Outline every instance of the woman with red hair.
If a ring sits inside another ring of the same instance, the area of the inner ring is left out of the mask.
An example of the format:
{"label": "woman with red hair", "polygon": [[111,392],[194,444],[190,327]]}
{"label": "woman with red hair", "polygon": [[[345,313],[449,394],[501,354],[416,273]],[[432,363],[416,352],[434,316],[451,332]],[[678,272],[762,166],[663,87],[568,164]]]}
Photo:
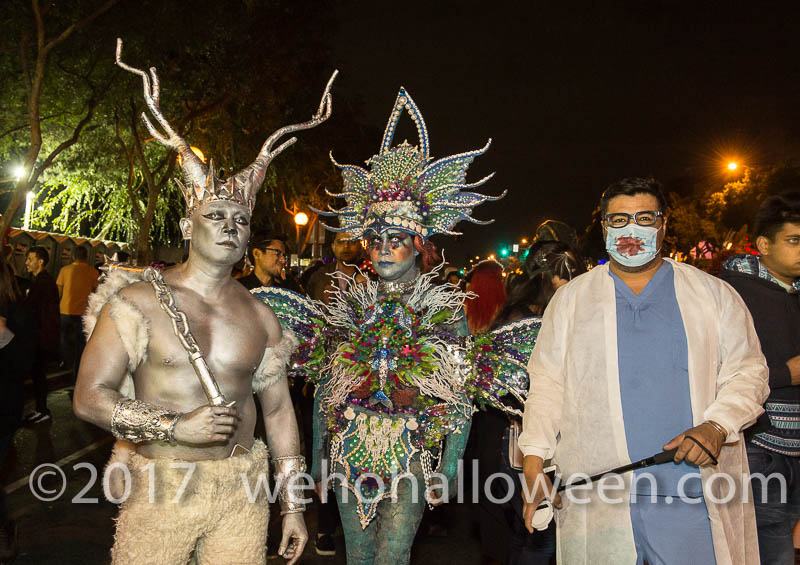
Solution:
{"label": "woman with red hair", "polygon": [[474,292],[477,296],[465,302],[464,307],[470,332],[474,335],[488,331],[492,326],[493,322],[505,303],[506,293],[503,276],[503,267],[498,262],[491,260],[486,260],[477,264],[467,275],[467,292]]}

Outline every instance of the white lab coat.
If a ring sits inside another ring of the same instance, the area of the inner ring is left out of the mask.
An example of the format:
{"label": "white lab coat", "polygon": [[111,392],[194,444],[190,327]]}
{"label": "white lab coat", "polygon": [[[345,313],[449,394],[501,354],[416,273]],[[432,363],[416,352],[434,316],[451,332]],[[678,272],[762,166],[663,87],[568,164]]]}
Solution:
{"label": "white lab coat", "polygon": [[[629,463],[619,384],[615,290],[608,265],[602,265],[575,279],[557,291],[544,315],[542,326],[528,367],[531,381],[519,444],[523,454],[553,459],[565,478],[575,473],[593,474]],[[676,294],[687,335],[690,389],[694,425],[712,419],[730,431],[716,466],[702,469],[704,491],[712,527],[717,564],[758,564],[759,557],[751,490],[742,477],[748,470],[744,441],[739,432],[755,421],[768,394],[768,371],[749,311],[737,293],[728,284],[693,267],[672,261]],[[630,473],[624,475],[624,489],[605,494],[623,501],[614,505],[599,500],[597,487],[574,494],[592,499],[591,504],[577,504],[562,496],[565,508],[557,513],[559,564],[635,563],[636,557],[629,505]],[[708,481],[714,472],[730,474],[735,480],[736,494],[731,502],[715,504],[711,498],[724,499],[730,485],[720,478]]]}

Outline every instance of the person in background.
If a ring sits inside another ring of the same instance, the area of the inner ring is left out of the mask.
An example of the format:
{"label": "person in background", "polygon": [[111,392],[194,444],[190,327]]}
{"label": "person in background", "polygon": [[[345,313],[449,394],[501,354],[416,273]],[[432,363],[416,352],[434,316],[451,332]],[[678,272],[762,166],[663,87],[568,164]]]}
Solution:
{"label": "person in background", "polygon": [[32,282],[24,303],[32,312],[36,331],[36,349],[31,370],[36,405],[34,410],[23,417],[23,424],[33,425],[50,420],[51,414],[47,407],[47,387],[46,372],[48,362],[57,360],[60,352],[60,329],[59,294],[55,279],[46,268],[49,261],[49,253],[44,247],[34,246],[27,252],[26,267],[32,278]]}
{"label": "person in background", "polygon": [[[347,232],[335,233],[332,249],[336,260],[320,267],[310,276],[306,289],[308,296],[314,300],[328,303],[332,292],[337,288],[341,289],[347,285],[345,280],[332,278],[333,273],[339,272],[351,277],[357,275],[357,280],[367,280],[364,276],[358,273],[357,268],[363,260],[364,250],[360,240],[354,238]],[[315,541],[315,550],[318,555],[332,556],[337,553],[333,534],[339,522],[337,504],[334,496],[329,496],[326,502],[320,502],[317,533]],[[301,411],[305,444],[310,458],[313,441],[313,419],[314,387],[309,384],[304,387],[301,399]]]}
{"label": "person in background", "polygon": [[302,273],[298,279],[298,281],[302,288],[307,289],[311,278],[317,271],[325,266],[325,264],[321,258],[317,258],[312,260],[308,266],[304,269]]}
{"label": "person in background", "polygon": [[88,253],[86,247],[74,247],[72,254],[73,262],[60,269],[56,282],[60,298],[61,343],[63,351],[62,360],[71,362],[73,367],[73,381],[77,379],[79,361],[86,343],[82,327],[82,315],[86,312],[88,296],[97,288],[99,273],[96,269],[88,264]]}
{"label": "person in background", "polygon": [[468,274],[467,292],[474,292],[477,296],[466,301],[464,307],[470,333],[474,335],[488,331],[506,300],[506,291],[502,275],[503,267],[497,261],[485,260],[473,267]]}
{"label": "person in background", "polygon": [[[545,531],[529,533],[525,530],[522,520],[523,499],[516,494],[523,491],[518,471],[511,468],[509,461],[509,436],[512,427],[521,428],[520,423],[492,407],[474,416],[470,444],[472,456],[478,460],[479,475],[484,479],[497,473],[508,476],[508,482],[494,481],[492,485],[494,500],[502,499],[508,495],[507,484],[515,485],[515,491],[509,503],[501,505],[490,501],[484,490],[480,491],[476,512],[480,533],[482,554],[496,563],[511,565],[548,565],[555,552],[555,524],[551,523]],[[531,246],[523,273],[510,283],[506,302],[492,324],[492,329],[531,316],[541,316],[556,290],[584,271],[576,260],[577,252],[565,243],[552,240],[541,240]]]}
{"label": "person in background", "polygon": [[248,251],[248,256],[254,267],[252,273],[237,280],[249,290],[254,288],[276,286],[302,293],[302,289],[292,276],[287,274],[286,269],[288,258],[285,235],[275,232],[261,230],[254,233],[250,240]]}
{"label": "person in background", "polygon": [[770,394],[765,403],[766,411],[745,435],[747,455],[751,474],[759,473],[771,478],[766,482],[753,479],[752,484],[761,562],[767,564],[790,564],[795,562],[792,531],[800,516],[800,214],[800,191],[768,197],[762,204],[756,215],[753,236],[759,255],[738,255],[726,260],[719,275],[739,293],[750,311],[769,370]]}
{"label": "person in background", "polygon": [[542,240],[532,245],[525,263],[524,273],[516,279],[508,288],[508,298],[497,318],[497,323],[502,324],[533,315],[542,316],[546,307],[556,290],[586,270],[578,260],[578,253],[567,243],[549,240]]}
{"label": "person in background", "polygon": [[345,286],[345,281],[330,277],[335,272],[339,272],[349,276],[355,276],[357,268],[363,260],[364,250],[360,240],[354,239],[346,232],[336,233],[332,246],[332,248],[336,261],[319,268],[311,277],[307,289],[309,298],[327,303],[331,292],[336,284],[340,289]]}
{"label": "person in background", "polygon": [[[35,349],[34,323],[31,313],[23,304],[23,296],[18,287],[15,276],[4,255],[0,253],[0,465],[4,462],[13,441],[14,434],[21,422],[24,402],[23,383],[33,364]],[[17,552],[16,535],[16,526],[9,516],[4,489],[0,488],[0,562],[5,562],[14,558]]]}
{"label": "person in background", "polygon": [[458,286],[461,281],[461,277],[458,268],[454,267],[447,267],[444,271],[443,282],[451,284]]}

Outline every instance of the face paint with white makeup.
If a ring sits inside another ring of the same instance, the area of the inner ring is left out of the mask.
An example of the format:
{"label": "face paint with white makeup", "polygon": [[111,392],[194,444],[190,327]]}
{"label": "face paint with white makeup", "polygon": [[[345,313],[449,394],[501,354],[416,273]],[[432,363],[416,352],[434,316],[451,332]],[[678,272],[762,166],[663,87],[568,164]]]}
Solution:
{"label": "face paint with white makeup", "polygon": [[415,260],[418,253],[413,244],[413,239],[409,234],[399,231],[388,230],[379,235],[371,232],[367,237],[367,243],[369,256],[375,270],[382,279],[390,281],[402,280],[406,276],[410,276],[415,266]]}

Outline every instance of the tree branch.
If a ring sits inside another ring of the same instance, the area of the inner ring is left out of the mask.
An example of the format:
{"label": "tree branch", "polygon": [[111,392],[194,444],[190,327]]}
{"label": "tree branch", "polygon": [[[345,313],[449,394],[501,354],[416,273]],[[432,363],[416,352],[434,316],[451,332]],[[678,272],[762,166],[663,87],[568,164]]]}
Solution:
{"label": "tree branch", "polygon": [[128,163],[129,173],[126,189],[130,199],[134,217],[136,221],[140,224],[142,220],[142,214],[133,188],[133,184],[135,177],[135,160],[132,149],[129,149],[122,138],[120,131],[120,122],[118,114],[115,111],[115,137],[122,148]]}
{"label": "tree branch", "polygon": [[[107,0],[106,2],[84,18],[66,28],[60,35],[50,41],[44,45],[44,36],[43,27],[40,42],[40,49],[44,49],[45,55],[55,47],[71,36],[75,32],[90,24],[93,20],[107,11],[116,4],[120,0]],[[32,0],[34,6],[34,10],[37,15],[37,20],[40,20],[40,16],[38,13],[38,0]]]}
{"label": "tree branch", "polygon": [[82,120],[77,124],[70,138],[61,142],[45,159],[33,172],[29,182],[31,187],[43,172],[50,167],[59,154],[76,143],[79,139],[83,129],[91,122],[94,112],[98,105],[110,86],[110,81],[102,87],[100,91],[96,91],[90,82],[89,86],[94,91],[88,102],[88,109],[86,114]]}
{"label": "tree branch", "polygon": [[[4,137],[14,132],[29,128],[30,124],[29,123],[13,127],[0,133],[0,138]],[[63,116],[66,112],[61,112],[43,117],[39,121],[42,122],[57,117]]]}

